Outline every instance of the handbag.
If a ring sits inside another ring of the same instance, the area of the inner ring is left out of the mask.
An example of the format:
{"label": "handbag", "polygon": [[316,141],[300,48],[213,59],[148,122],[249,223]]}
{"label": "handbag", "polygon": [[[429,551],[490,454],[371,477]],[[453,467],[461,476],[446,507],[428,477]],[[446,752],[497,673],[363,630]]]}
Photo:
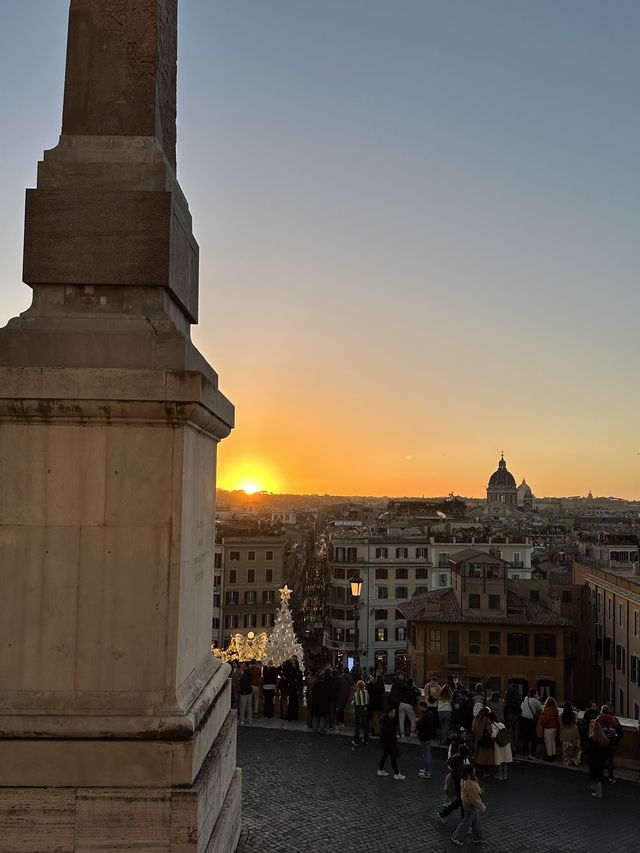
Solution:
{"label": "handbag", "polygon": [[498,746],[502,748],[507,747],[510,743],[510,738],[508,732],[506,728],[499,728],[495,738],[495,741]]}

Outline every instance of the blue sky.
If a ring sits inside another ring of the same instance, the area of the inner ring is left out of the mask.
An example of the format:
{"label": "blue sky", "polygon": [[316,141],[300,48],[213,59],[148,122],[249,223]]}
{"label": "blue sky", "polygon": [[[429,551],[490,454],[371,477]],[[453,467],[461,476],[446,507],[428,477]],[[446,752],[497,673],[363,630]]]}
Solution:
{"label": "blue sky", "polygon": [[[502,448],[516,477],[526,476],[537,494],[615,494],[640,497],[638,390],[640,116],[637,106],[640,5],[636,2],[554,2],[321,0],[180,0],[178,173],[192,210],[201,252],[201,321],[193,337],[220,373],[222,388],[238,406],[238,429],[221,447],[222,484],[262,478],[267,486],[286,490],[383,494],[481,494]],[[28,290],[20,281],[24,187],[34,185],[36,161],[58,138],[61,111],[68,0],[24,0],[6,5],[0,43],[4,124],[0,311],[6,319],[28,305]]]}

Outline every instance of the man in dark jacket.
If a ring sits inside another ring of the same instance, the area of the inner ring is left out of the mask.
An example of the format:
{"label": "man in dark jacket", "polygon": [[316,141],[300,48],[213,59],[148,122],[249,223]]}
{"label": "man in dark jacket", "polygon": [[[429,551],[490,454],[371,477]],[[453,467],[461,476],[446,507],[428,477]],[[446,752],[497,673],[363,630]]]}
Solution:
{"label": "man in dark jacket", "polygon": [[337,690],[335,702],[336,710],[336,723],[337,727],[344,728],[345,720],[344,716],[346,707],[348,702],[353,685],[353,680],[346,669],[339,675],[337,686]]}
{"label": "man in dark jacket", "polygon": [[383,753],[379,764],[379,768],[377,772],[378,776],[387,776],[388,772],[384,770],[386,759],[390,758],[395,780],[404,780],[407,778],[399,772],[397,759],[399,755],[396,730],[396,709],[392,706],[381,718],[381,732],[380,737]]}
{"label": "man in dark jacket", "polygon": [[471,752],[465,745],[461,745],[457,753],[447,760],[447,764],[453,781],[455,786],[457,797],[446,806],[437,812],[437,816],[443,824],[447,823],[448,815],[457,808],[460,808],[461,813],[461,817],[464,817],[461,795],[461,783],[463,772],[465,767],[470,765]]}
{"label": "man in dark jacket", "polygon": [[608,779],[611,784],[615,783],[614,768],[614,764],[616,748],[623,735],[623,729],[618,719],[611,712],[609,706],[603,705],[600,710],[600,713],[596,720],[600,725],[602,732],[606,735],[609,742],[609,746],[606,750],[605,757],[606,768],[608,772]]}
{"label": "man in dark jacket", "polygon": [[432,759],[431,748],[436,729],[436,719],[434,714],[424,701],[418,702],[418,708],[422,711],[422,715],[418,721],[417,728],[417,732],[421,756],[421,768],[418,772],[418,777],[431,779]]}

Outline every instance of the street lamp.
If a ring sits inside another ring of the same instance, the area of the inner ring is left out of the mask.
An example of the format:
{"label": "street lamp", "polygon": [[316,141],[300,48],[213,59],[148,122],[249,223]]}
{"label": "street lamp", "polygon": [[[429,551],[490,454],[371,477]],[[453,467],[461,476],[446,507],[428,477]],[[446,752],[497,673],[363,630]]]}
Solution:
{"label": "street lamp", "polygon": [[351,594],[354,601],[354,665],[359,666],[359,601],[362,589],[363,581],[358,573],[349,579],[351,590]]}

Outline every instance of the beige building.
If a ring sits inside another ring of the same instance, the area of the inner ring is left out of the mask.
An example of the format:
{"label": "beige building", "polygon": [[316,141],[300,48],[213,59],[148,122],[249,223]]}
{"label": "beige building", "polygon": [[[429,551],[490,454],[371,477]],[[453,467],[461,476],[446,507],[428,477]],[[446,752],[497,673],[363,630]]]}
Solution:
{"label": "beige building", "polygon": [[617,559],[603,560],[604,554],[599,552],[590,563],[587,557],[573,564],[574,584],[585,585],[591,590],[591,622],[583,628],[590,632],[595,643],[593,683],[597,691],[597,699],[613,706],[616,714],[622,717],[640,720],[640,577],[637,559],[637,545],[625,549],[619,546],[614,550],[617,557],[622,550],[636,555],[635,564],[626,559],[622,563]]}

